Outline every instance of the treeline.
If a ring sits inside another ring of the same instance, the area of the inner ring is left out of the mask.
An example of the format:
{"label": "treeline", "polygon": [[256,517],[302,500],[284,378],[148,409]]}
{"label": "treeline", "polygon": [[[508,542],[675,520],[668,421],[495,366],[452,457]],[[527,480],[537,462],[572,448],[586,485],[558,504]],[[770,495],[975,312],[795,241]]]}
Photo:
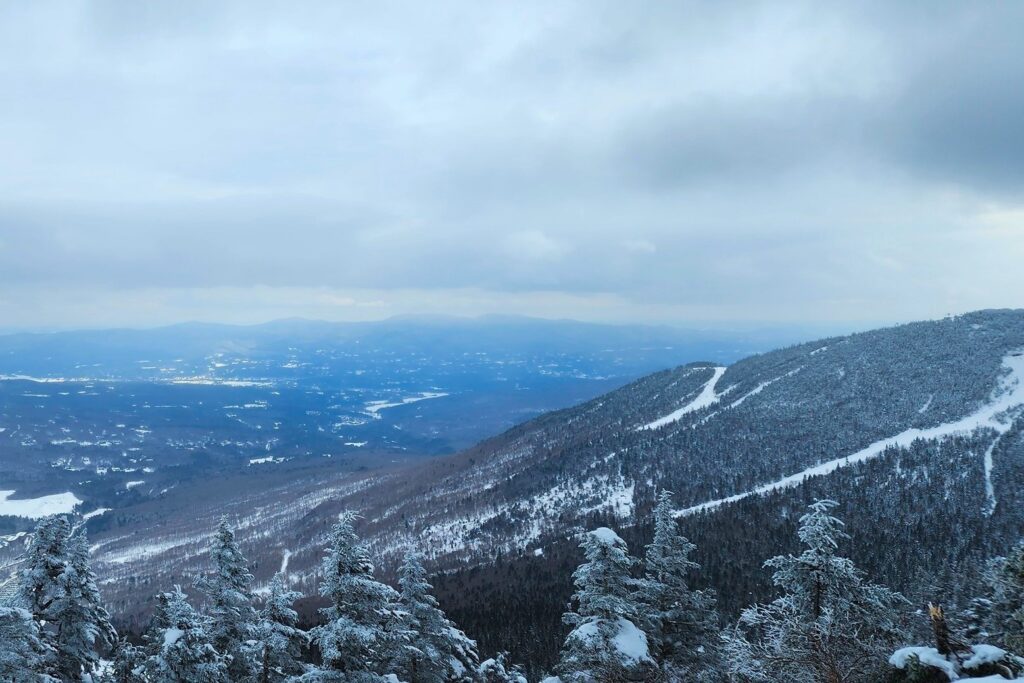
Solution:
{"label": "treeline", "polygon": [[[736,622],[721,626],[715,593],[693,588],[700,566],[691,559],[695,546],[678,531],[671,494],[662,490],[654,510],[654,536],[641,558],[634,558],[618,534],[605,526],[581,535],[584,562],[575,570],[572,609],[563,616],[567,631],[557,665],[543,683],[687,682],[700,683],[934,683],[983,677],[987,683],[1024,676],[1024,619],[1024,542],[985,569],[988,590],[960,614],[948,619],[939,605],[921,614],[900,594],[873,582],[837,549],[846,535],[830,500],[815,501],[799,521],[800,553],[778,556],[765,563],[780,594],[772,602],[747,607]],[[218,526],[210,550],[211,570],[194,583],[195,605],[180,586],[156,596],[156,611],[139,645],[118,637],[102,604],[83,528],[66,515],[43,519],[32,536],[19,575],[19,595],[0,608],[0,681],[19,683],[328,683],[527,683],[526,675],[503,654],[481,661],[476,644],[440,610],[419,555],[410,552],[400,569],[397,589],[377,580],[368,551],[354,531],[355,514],[345,512],[334,527],[320,569],[320,595],[327,603],[318,626],[302,631],[293,605],[299,597],[280,573],[264,589],[256,592],[248,565],[226,520]],[[930,622],[933,643],[913,644],[907,626],[916,619]]]}

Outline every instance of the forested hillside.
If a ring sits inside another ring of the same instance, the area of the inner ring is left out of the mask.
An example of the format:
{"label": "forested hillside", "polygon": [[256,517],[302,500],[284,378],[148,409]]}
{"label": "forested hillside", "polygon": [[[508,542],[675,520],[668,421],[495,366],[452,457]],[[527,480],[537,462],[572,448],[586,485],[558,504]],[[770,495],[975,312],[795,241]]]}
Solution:
{"label": "forested hillside", "polygon": [[251,567],[226,519],[218,523],[209,548],[210,566],[192,583],[192,598],[178,585],[154,595],[155,611],[141,637],[119,638],[105,609],[90,563],[86,531],[73,515],[45,517],[28,539],[26,556],[10,590],[0,601],[0,677],[16,682],[69,683],[342,683],[527,683],[530,678],[546,683],[751,683],[773,681],[800,683],[901,683],[1023,680],[1024,617],[1024,542],[1007,557],[992,559],[985,573],[985,590],[951,620],[942,606],[929,603],[930,645],[914,644],[913,626],[924,621],[906,597],[874,582],[839,550],[849,536],[832,500],[815,500],[798,520],[798,551],[772,557],[764,565],[779,593],[775,599],[745,607],[737,619],[723,622],[715,591],[693,585],[702,568],[692,557],[696,546],[679,532],[672,493],[662,490],[653,513],[653,536],[639,559],[613,528],[599,527],[576,535],[583,560],[572,573],[574,591],[562,617],[567,634],[551,639],[559,652],[550,665],[531,659],[523,670],[504,651],[481,661],[480,648],[439,606],[418,552],[406,552],[395,587],[376,578],[371,553],[353,529],[358,516],[347,511],[333,524],[320,566],[320,608],[315,626],[304,630],[294,606],[301,593],[289,589],[289,574],[279,571],[264,590],[255,588]]}
{"label": "forested hillside", "polygon": [[[210,495],[169,508],[164,505],[93,517],[84,523],[93,538],[92,559],[107,602],[122,629],[141,634],[148,626],[153,592],[193,581],[209,560],[210,529],[225,515],[238,531],[239,544],[252,561],[255,589],[268,590],[275,572],[287,571],[291,587],[308,597],[297,604],[304,625],[317,624],[323,573],[319,560],[338,514],[353,509],[362,516],[354,523],[385,581],[396,581],[406,552],[421,551],[442,605],[488,655],[507,650],[534,675],[558,664],[566,627],[561,618],[573,594],[572,573],[581,560],[578,543],[588,529],[612,527],[634,552],[655,537],[651,519],[659,491],[673,490],[673,512],[682,534],[697,545],[691,558],[703,568],[691,578],[695,589],[715,591],[718,627],[734,623],[745,608],[775,599],[779,587],[761,565],[774,555],[802,553],[796,530],[808,506],[816,500],[839,500],[848,535],[840,546],[871,580],[903,594],[909,615],[935,604],[960,621],[987,588],[986,569],[990,559],[1011,554],[1024,525],[1024,311],[986,311],[808,343],[750,357],[727,366],[709,361],[656,373],[576,407],[546,414],[453,456],[416,465],[321,478],[316,470],[297,469],[282,485],[238,498],[218,499],[219,482],[209,482]],[[928,619],[917,619],[916,643],[928,641]]]}

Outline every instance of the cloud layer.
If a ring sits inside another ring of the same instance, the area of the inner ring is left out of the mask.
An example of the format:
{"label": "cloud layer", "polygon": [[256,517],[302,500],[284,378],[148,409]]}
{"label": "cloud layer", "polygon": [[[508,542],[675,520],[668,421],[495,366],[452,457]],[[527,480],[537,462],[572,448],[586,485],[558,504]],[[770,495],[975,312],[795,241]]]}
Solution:
{"label": "cloud layer", "polygon": [[612,320],[691,321],[879,321],[927,317],[979,307],[1024,306],[1024,44],[1019,38],[1024,6],[1013,3],[575,3],[106,2],[8,3],[0,6],[0,313],[4,327],[158,323],[190,318],[255,321],[288,314],[355,319],[409,312],[513,312]]}

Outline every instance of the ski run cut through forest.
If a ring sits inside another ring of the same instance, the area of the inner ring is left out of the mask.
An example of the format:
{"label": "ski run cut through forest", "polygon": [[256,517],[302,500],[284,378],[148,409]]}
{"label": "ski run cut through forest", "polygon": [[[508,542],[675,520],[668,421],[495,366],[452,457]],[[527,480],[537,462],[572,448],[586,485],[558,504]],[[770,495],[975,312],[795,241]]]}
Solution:
{"label": "ski run cut through forest", "polygon": [[[48,490],[13,484],[1,491],[0,680],[21,683],[929,683],[1024,681],[1024,311],[984,311],[785,347],[727,364],[703,361],[649,374],[569,408],[539,415],[461,451],[388,467],[333,473],[326,457],[281,456],[272,448],[240,455],[242,491],[223,500],[216,478],[213,495],[183,500],[182,472],[156,459],[112,465],[96,440],[55,433],[46,442],[66,454],[46,465],[65,478]],[[356,400],[352,422],[391,433],[390,416],[444,404],[458,393],[434,382],[384,398]],[[229,409],[267,414],[275,394],[222,401]],[[363,454],[367,441],[345,432],[335,438]],[[77,482],[118,475],[101,493]],[[218,392],[262,392],[271,387],[217,386]],[[21,429],[4,423],[3,439]]]}

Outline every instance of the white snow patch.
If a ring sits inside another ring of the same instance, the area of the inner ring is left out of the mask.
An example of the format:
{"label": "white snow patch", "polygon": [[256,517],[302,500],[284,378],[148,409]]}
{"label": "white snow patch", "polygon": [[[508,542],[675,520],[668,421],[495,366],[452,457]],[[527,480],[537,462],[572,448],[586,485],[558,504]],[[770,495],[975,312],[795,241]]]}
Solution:
{"label": "white snow patch", "polygon": [[925,413],[930,407],[932,403],[934,398],[934,394],[930,394],[926,401],[918,411],[919,415]]}
{"label": "white snow patch", "polygon": [[397,402],[379,401],[372,401],[366,404],[364,412],[376,419],[381,419],[380,412],[386,409],[409,404],[425,400],[434,399],[449,396],[444,392],[421,392],[416,396],[408,397],[404,398]]}
{"label": "white snow patch", "polygon": [[14,500],[8,499],[16,492],[12,490],[0,490],[0,515],[7,515],[37,519],[56,514],[63,514],[70,513],[74,507],[82,502],[71,492],[49,495],[30,499]]}
{"label": "white snow patch", "polygon": [[826,346],[820,347],[816,349],[811,351],[809,354],[811,356],[817,355],[819,353],[826,351],[829,347],[827,344]]}
{"label": "white snow patch", "polygon": [[976,668],[985,664],[998,662],[1004,659],[1007,655],[1006,651],[998,647],[987,644],[977,644],[972,646],[973,655],[963,663],[964,668],[969,669]]}
{"label": "white snow patch", "polygon": [[281,574],[287,574],[288,567],[290,559],[292,552],[288,549],[283,550],[281,566],[279,570]]}
{"label": "white snow patch", "polygon": [[273,386],[273,382],[262,380],[235,380],[221,379],[203,376],[194,376],[192,377],[180,377],[168,380],[172,384],[203,385],[213,385],[231,387],[266,387]]}
{"label": "white snow patch", "polygon": [[248,465],[250,466],[259,464],[278,463],[284,462],[287,459],[283,457],[265,456],[266,457],[254,458],[248,460]]}
{"label": "white snow patch", "polygon": [[1002,419],[1006,412],[1024,405],[1024,353],[1016,352],[1003,358],[1003,366],[1010,370],[1000,381],[990,400],[975,412],[955,421],[924,429],[912,428],[891,437],[877,441],[852,454],[811,467],[800,472],[742,493],[693,506],[676,512],[676,516],[684,516],[712,509],[753,496],[799,485],[811,477],[829,474],[842,467],[862,462],[876,457],[890,447],[907,447],[916,440],[940,439],[958,434],[969,433],[981,428],[990,428],[1002,434],[1009,430],[1012,422]]}
{"label": "white snow patch", "polygon": [[0,374],[0,381],[23,381],[48,384],[51,383],[66,383],[70,382],[81,383],[95,381],[87,378],[42,377],[17,374],[10,375],[6,374]]}
{"label": "white snow patch", "polygon": [[617,650],[629,661],[638,662],[649,659],[649,650],[646,635],[629,620],[621,618],[618,621],[619,629],[613,641]]}
{"label": "white snow patch", "polygon": [[163,643],[164,647],[174,646],[180,638],[184,636],[184,631],[177,628],[168,628],[164,634]]}
{"label": "white snow patch", "polygon": [[359,442],[344,442],[344,445],[348,446],[357,447],[363,447],[367,445],[369,441],[363,441]]}
{"label": "white snow patch", "polygon": [[[620,657],[620,661],[627,666],[650,659],[649,650],[646,635],[630,621],[620,617],[610,624],[616,627],[615,635],[611,638],[612,644]],[[585,644],[595,646],[601,641],[601,623],[598,619],[578,625],[568,636],[568,640],[578,640]]]}
{"label": "white snow patch", "polygon": [[691,402],[667,415],[642,426],[638,427],[636,431],[655,429],[677,421],[686,414],[714,404],[719,400],[720,395],[715,392],[716,385],[726,371],[726,367],[713,367],[713,375],[704,386],[701,392]]}
{"label": "white snow patch", "polygon": [[581,513],[585,514],[601,510],[608,510],[615,516],[619,518],[625,518],[632,515],[634,507],[635,484],[631,483],[627,485],[625,478],[620,478],[620,482],[609,491],[605,500],[597,504],[582,509]]}
{"label": "white snow patch", "polygon": [[987,516],[991,516],[994,512],[998,503],[992,479],[992,471],[994,466],[993,455],[994,450],[999,441],[1003,437],[1000,433],[993,441],[986,450],[984,454],[984,467],[986,498],[986,507],[985,512]]}
{"label": "white snow patch", "polygon": [[958,678],[955,666],[934,648],[930,647],[906,647],[898,650],[889,658],[890,665],[901,670],[906,669],[912,658],[916,658],[921,664],[934,667],[944,672],[952,682]]}
{"label": "white snow patch", "polygon": [[135,480],[133,481],[129,481],[125,483],[126,491],[146,483],[144,480]]}
{"label": "white snow patch", "polygon": [[97,517],[110,511],[112,509],[106,508],[99,508],[83,515],[82,518],[84,522],[95,517]]}
{"label": "white snow patch", "polygon": [[612,529],[605,527],[600,527],[588,532],[590,535],[596,538],[601,542],[607,545],[625,544],[624,542]]}

